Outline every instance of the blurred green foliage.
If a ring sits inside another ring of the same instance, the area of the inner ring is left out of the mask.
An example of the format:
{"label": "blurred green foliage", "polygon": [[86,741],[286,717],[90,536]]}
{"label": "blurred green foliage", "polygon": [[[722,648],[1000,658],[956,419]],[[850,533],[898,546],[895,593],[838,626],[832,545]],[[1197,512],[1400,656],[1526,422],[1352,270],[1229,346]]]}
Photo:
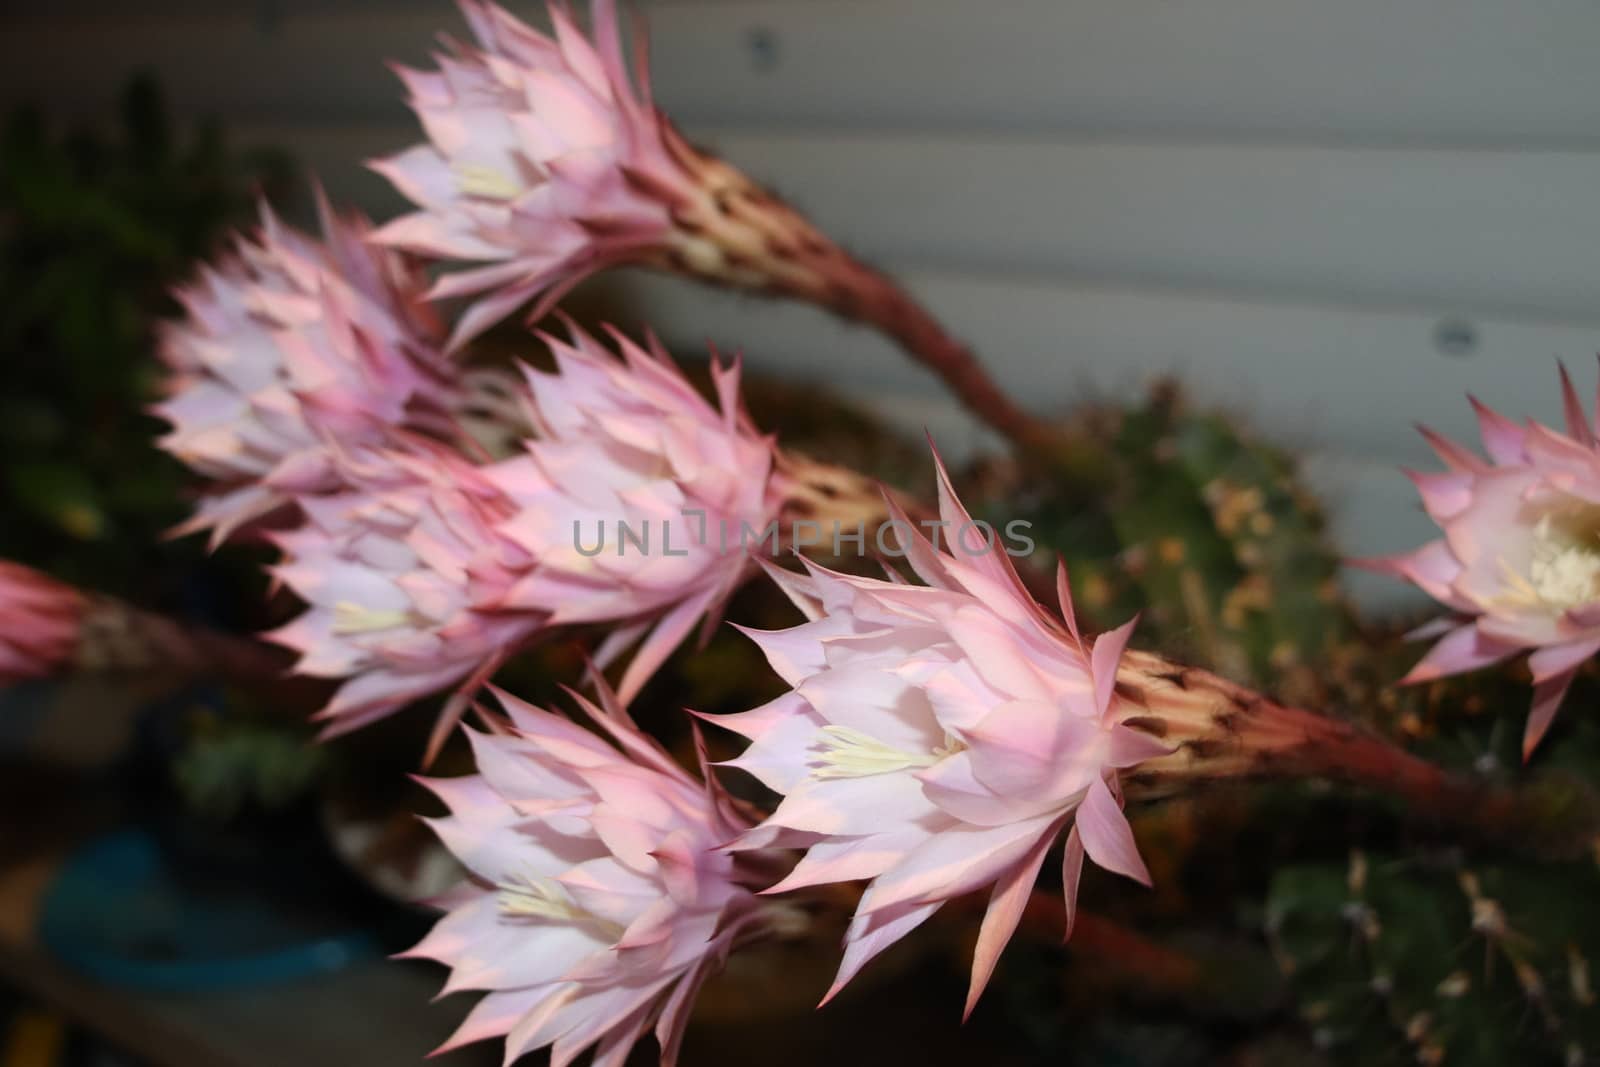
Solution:
{"label": "blurred green foliage", "polygon": [[0,373],[0,473],[7,507],[0,529],[0,556],[19,559],[76,582],[154,603],[169,597],[160,584],[197,565],[204,545],[163,543],[162,532],[185,515],[182,470],[152,445],[163,424],[144,413],[156,383],[153,323],[176,308],[168,289],[192,273],[199,259],[217,252],[226,230],[251,220],[256,189],[282,184],[289,168],[278,155],[231,153],[214,124],[190,132],[174,129],[154,81],[139,77],[125,89],[115,130],[59,133],[35,107],[10,114],[0,138]]}
{"label": "blurred green foliage", "polygon": [[319,782],[329,754],[327,748],[308,744],[304,728],[281,714],[225,717],[201,711],[193,716],[184,748],[177,755],[171,768],[175,783],[189,810],[207,819],[224,823],[245,811],[273,812],[282,810],[305,798]]}

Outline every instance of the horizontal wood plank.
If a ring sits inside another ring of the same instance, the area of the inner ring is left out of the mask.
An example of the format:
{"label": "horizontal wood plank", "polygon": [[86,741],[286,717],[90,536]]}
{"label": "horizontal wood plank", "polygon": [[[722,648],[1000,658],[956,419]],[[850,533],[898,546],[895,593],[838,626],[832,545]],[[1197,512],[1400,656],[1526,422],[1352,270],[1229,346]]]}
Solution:
{"label": "horizontal wood plank", "polygon": [[[1429,315],[1279,302],[1245,301],[1151,289],[1044,279],[1024,280],[912,272],[903,279],[959,336],[971,341],[1002,384],[1045,414],[1086,398],[1133,398],[1154,375],[1181,376],[1200,401],[1238,412],[1274,438],[1297,448],[1378,462],[1427,464],[1429,452],[1412,428],[1418,421],[1471,440],[1475,425],[1464,395],[1471,392],[1513,416],[1558,417],[1556,358],[1564,359],[1581,380],[1592,381],[1600,327],[1547,325],[1483,318],[1446,326],[1472,334],[1471,352],[1450,354],[1436,344],[1441,321]],[[752,362],[827,381],[869,397],[929,397],[943,394],[936,380],[874,334],[842,324],[811,308],[724,293],[639,270],[609,277],[630,329],[647,324],[675,342],[744,350]]]}
{"label": "horizontal wood plank", "polygon": [[[836,127],[1140,132],[1188,136],[1591,146],[1600,134],[1600,9],[1589,0],[1342,0],[1122,0],[1114,4],[1076,0],[701,0],[648,4],[661,99],[687,122],[812,124]],[[135,65],[155,66],[186,107],[254,118],[364,118],[391,114],[393,90],[381,62],[421,56],[438,29],[460,30],[460,19],[444,0],[383,5],[352,0],[330,5],[303,0],[193,4],[186,0],[128,6],[73,0],[64,7],[25,0],[9,8],[0,42],[0,93],[35,92],[91,109]],[[532,18],[535,3],[511,5]]]}
{"label": "horizontal wood plank", "polygon": [[[777,187],[839,240],[871,260],[899,268],[978,274],[1064,277],[1237,296],[1600,325],[1600,212],[1591,208],[1600,191],[1600,153],[1525,153],[1148,144],[1082,139],[1054,143],[1025,138],[906,137],[805,134],[779,135],[705,127],[693,132],[751,173]],[[272,126],[238,129],[248,142],[283,145],[326,182],[334,196],[386,216],[405,208],[383,180],[365,171],[361,160],[397,150],[420,136],[413,122],[342,127]]]}

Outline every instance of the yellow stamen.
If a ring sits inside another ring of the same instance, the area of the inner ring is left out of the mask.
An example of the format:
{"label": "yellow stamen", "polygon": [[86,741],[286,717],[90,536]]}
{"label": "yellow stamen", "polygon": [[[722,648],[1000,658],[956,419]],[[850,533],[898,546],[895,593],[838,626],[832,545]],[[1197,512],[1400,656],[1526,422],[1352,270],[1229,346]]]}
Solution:
{"label": "yellow stamen", "polygon": [[528,875],[498,885],[497,898],[501,914],[509,918],[540,919],[577,925],[587,926],[611,940],[619,939],[626,929],[621,925],[601,918],[579,907],[559,884],[550,878]]}
{"label": "yellow stamen", "polygon": [[342,601],[334,605],[333,633],[344,635],[365,633],[400,628],[409,624],[410,616],[406,611],[372,609],[351,601]]}
{"label": "yellow stamen", "polygon": [[1498,561],[1507,589],[1496,599],[1500,605],[1518,608],[1547,608],[1562,611],[1600,599],[1600,532],[1593,529],[1578,516],[1574,521],[1557,522],[1552,514],[1547,513],[1538,520],[1533,529],[1533,543],[1526,575],[1520,573],[1503,560]]}
{"label": "yellow stamen", "polygon": [[458,189],[463,194],[487,199],[507,201],[514,200],[524,192],[524,187],[513,176],[484,164],[457,163],[453,168],[456,175]]}
{"label": "yellow stamen", "polygon": [[823,727],[818,733],[819,742],[824,750],[819,757],[824,766],[813,770],[813,777],[819,779],[853,778],[931,766],[964,747],[958,742],[947,739],[947,745],[927,753],[910,752],[895,748],[859,730],[835,724]]}

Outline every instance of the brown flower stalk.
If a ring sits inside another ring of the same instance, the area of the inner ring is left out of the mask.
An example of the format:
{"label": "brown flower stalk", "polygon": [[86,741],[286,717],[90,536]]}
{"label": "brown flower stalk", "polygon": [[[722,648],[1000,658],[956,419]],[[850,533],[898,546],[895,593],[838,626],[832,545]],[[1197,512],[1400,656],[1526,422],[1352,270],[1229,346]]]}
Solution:
{"label": "brown flower stalk", "polygon": [[692,148],[669,124],[664,131],[667,148],[693,180],[697,195],[687,201],[675,190],[655,190],[673,201],[673,226],[663,250],[651,253],[655,266],[722,284],[802,299],[879,330],[943,380],[973,414],[1020,446],[1040,450],[1061,442],[1061,432],[1019,408],[985,370],[970,347],[949,334],[925,308],[889,277],[851,256],[787,204],[720,159]]}
{"label": "brown flower stalk", "polygon": [[109,597],[91,596],[81,621],[77,647],[68,668],[79,672],[150,673],[173,671],[188,676],[211,675],[245,683],[276,683],[284,677],[293,660],[286,651],[254,639],[242,638],[184,624],[165,617],[146,612]]}
{"label": "brown flower stalk", "polygon": [[1177,665],[1149,653],[1129,651],[1118,677],[1119,693],[1147,710],[1126,720],[1127,725],[1146,731],[1174,746],[1171,755],[1146,762],[1124,774],[1123,785],[1130,799],[1157,799],[1191,787],[1197,779],[1326,778],[1371,788],[1403,801],[1410,816],[1419,821],[1461,829],[1493,843],[1552,856],[1575,856],[1588,851],[1600,835],[1600,799],[1582,783],[1547,776],[1515,789],[1451,773],[1354,724],[1300,708],[1286,706],[1204,670]]}

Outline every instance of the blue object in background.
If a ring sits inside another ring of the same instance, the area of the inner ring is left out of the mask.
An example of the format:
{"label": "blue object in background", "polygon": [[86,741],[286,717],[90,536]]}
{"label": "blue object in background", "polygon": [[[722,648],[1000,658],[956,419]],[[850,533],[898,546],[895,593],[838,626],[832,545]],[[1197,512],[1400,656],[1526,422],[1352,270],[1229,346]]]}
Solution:
{"label": "blue object in background", "polygon": [[72,855],[46,893],[40,919],[40,940],[66,965],[102,982],[156,992],[185,992],[247,987],[327,973],[384,954],[377,938],[368,931],[351,928],[348,918],[319,914],[311,907],[290,905],[251,879],[184,879],[152,835],[134,827],[91,840]]}

